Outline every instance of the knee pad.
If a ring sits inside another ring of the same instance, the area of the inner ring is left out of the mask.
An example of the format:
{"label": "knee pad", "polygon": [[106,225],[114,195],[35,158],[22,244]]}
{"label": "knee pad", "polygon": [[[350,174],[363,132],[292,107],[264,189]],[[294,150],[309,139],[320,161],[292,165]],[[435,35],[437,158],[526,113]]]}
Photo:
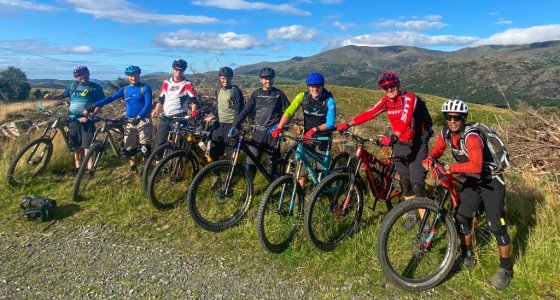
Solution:
{"label": "knee pad", "polygon": [[403,196],[405,196],[406,197],[415,195],[411,182],[409,177],[403,176],[401,176],[400,180],[402,192],[403,192]]}
{"label": "knee pad", "polygon": [[501,219],[489,220],[488,221],[488,227],[489,231],[493,234],[496,239],[498,245],[501,246],[505,246],[510,244],[510,238],[509,234],[505,225],[505,221],[502,217]]}
{"label": "knee pad", "polygon": [[426,191],[425,186],[424,184],[414,183],[412,186],[414,193],[416,197],[426,197]]}
{"label": "knee pad", "polygon": [[140,150],[144,158],[147,158],[151,153],[152,152],[151,145],[147,144],[140,144]]}
{"label": "knee pad", "polygon": [[472,229],[472,218],[464,216],[461,214],[456,214],[455,218],[456,222],[457,231],[462,235],[468,235],[471,233]]}

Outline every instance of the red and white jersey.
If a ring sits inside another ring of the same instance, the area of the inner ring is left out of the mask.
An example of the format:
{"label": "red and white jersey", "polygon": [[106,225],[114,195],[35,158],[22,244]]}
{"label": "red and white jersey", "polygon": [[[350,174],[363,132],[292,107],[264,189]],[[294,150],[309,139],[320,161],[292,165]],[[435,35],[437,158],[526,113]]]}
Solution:
{"label": "red and white jersey", "polygon": [[160,98],[164,97],[163,98],[163,109],[164,115],[169,116],[175,115],[181,113],[185,113],[189,111],[190,104],[195,103],[196,99],[196,92],[193,85],[189,80],[183,79],[182,81],[178,82],[173,81],[173,77],[164,81],[161,89]]}
{"label": "red and white jersey", "polygon": [[369,120],[373,119],[383,112],[387,112],[388,117],[391,123],[393,132],[400,132],[401,134],[399,140],[401,142],[411,142],[414,140],[415,122],[413,115],[416,108],[417,98],[413,93],[407,92],[399,92],[399,93],[395,101],[386,96],[379,101],[376,105],[369,110],[353,118],[356,125],[360,124]]}

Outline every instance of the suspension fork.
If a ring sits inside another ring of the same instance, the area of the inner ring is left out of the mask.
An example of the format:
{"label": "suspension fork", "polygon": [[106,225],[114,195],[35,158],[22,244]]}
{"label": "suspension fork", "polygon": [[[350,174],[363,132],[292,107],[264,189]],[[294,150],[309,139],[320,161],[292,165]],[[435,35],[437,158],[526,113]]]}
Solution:
{"label": "suspension fork", "polygon": [[241,136],[238,141],[237,145],[232,154],[232,166],[226,178],[225,190],[223,191],[227,194],[230,188],[231,182],[233,177],[233,173],[239,157],[239,153],[244,143],[243,136]]}
{"label": "suspension fork", "polygon": [[[437,232],[437,227],[439,222],[442,221],[445,201],[449,194],[449,190],[444,189],[440,197],[438,197],[437,206],[438,210],[434,219],[429,226],[429,232],[425,239],[425,245],[424,251],[428,251],[433,243],[433,238]],[[424,215],[421,220],[417,235],[420,236],[432,212],[432,211],[428,210],[424,210]],[[437,193],[441,186],[436,186],[433,193]]]}
{"label": "suspension fork", "polygon": [[[289,208],[289,210],[290,214],[293,210],[295,206],[295,202],[297,191],[299,186],[299,182],[298,179],[299,179],[303,163],[303,161],[302,160],[298,160],[298,165],[297,163],[296,171],[293,178],[294,186],[291,197]],[[285,186],[284,186],[281,193],[282,197],[285,191]],[[279,209],[281,203],[279,203]]]}
{"label": "suspension fork", "polygon": [[339,207],[335,207],[338,213],[347,209],[349,205],[351,197],[352,191],[355,190],[356,192],[356,183],[359,171],[362,167],[363,161],[360,159],[354,171],[350,173],[351,175],[349,188],[346,194],[346,196],[343,202]]}

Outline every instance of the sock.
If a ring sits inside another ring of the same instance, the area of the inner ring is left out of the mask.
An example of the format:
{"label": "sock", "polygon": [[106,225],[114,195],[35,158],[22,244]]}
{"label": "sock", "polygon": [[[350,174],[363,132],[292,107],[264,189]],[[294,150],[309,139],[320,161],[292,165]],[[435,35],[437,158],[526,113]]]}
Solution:
{"label": "sock", "polygon": [[460,245],[461,251],[461,256],[464,257],[472,257],[473,253],[472,250],[472,246],[462,245]]}
{"label": "sock", "polygon": [[500,257],[500,262],[499,267],[507,270],[511,270],[512,268],[512,266],[510,258],[506,258]]}

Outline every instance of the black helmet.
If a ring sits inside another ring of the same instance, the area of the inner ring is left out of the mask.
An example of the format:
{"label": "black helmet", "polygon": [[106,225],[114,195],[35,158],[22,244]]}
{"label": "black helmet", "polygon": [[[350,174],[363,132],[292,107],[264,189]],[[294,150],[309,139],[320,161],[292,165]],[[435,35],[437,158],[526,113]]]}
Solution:
{"label": "black helmet", "polygon": [[263,78],[264,77],[275,77],[275,72],[272,68],[266,67],[262,69],[261,70],[259,76],[259,77]]}
{"label": "black helmet", "polygon": [[233,70],[231,68],[227,67],[223,67],[219,69],[218,76],[233,77]]}
{"label": "black helmet", "polygon": [[172,66],[173,68],[177,69],[186,70],[187,66],[187,62],[185,60],[181,59],[177,59],[173,61]]}

